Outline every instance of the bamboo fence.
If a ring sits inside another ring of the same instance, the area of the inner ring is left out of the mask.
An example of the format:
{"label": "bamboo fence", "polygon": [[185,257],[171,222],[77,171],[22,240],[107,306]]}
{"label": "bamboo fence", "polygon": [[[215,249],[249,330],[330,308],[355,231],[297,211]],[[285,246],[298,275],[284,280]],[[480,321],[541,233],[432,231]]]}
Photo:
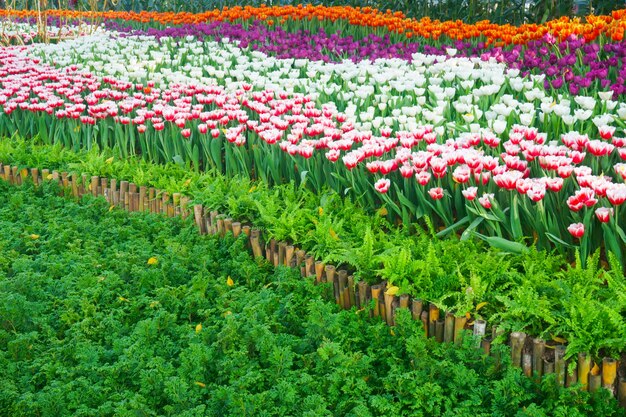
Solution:
{"label": "bamboo fence", "polygon": [[[142,212],[157,213],[172,217],[179,216],[185,219],[192,216],[199,233],[223,236],[231,232],[235,238],[245,233],[248,241],[248,248],[254,257],[264,257],[276,267],[280,265],[300,269],[301,277],[315,277],[315,282],[331,284],[334,300],[341,308],[368,311],[372,317],[378,317],[392,327],[396,313],[400,309],[409,309],[413,319],[422,322],[425,336],[435,338],[438,342],[460,344],[465,336],[473,335],[477,346],[487,355],[496,355],[491,350],[492,341],[502,334],[497,325],[491,326],[491,331],[487,333],[487,323],[483,320],[469,321],[465,315],[457,316],[452,312],[441,311],[435,304],[403,294],[398,296],[383,282],[373,285],[361,281],[356,282],[347,270],[323,263],[301,249],[289,243],[263,239],[262,231],[198,204],[191,205],[189,197],[176,193],[170,194],[162,190],[108,178],[34,168],[21,168],[0,163],[0,178],[14,185],[21,185],[29,178],[37,187],[45,181],[54,181],[67,190],[75,198],[88,194],[105,198],[111,205],[130,212]],[[626,376],[618,376],[619,361],[606,357],[596,364],[586,353],[580,353],[576,359],[564,360],[565,344],[555,345],[521,332],[512,332],[507,338],[511,351],[512,365],[522,369],[524,374],[539,381],[542,376],[555,373],[558,386],[573,386],[579,382],[581,390],[596,391],[603,387],[617,398],[621,406],[626,408]]]}

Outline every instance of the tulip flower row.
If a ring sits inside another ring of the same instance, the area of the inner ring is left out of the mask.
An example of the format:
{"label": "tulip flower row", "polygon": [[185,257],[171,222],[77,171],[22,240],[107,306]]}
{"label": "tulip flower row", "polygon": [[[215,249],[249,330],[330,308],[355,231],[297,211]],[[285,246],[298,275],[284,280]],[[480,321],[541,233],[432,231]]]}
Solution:
{"label": "tulip flower row", "polygon": [[411,63],[401,60],[331,64],[300,59],[282,60],[243,50],[227,42],[204,42],[194,38],[176,39],[102,34],[51,45],[5,48],[0,53],[0,104],[5,115],[0,119],[0,134],[38,134],[47,142],[60,141],[71,147],[107,146],[124,155],[138,153],[155,162],[178,161],[199,169],[215,168],[230,175],[255,175],[269,183],[298,182],[320,191],[327,186],[359,198],[363,205],[375,208],[383,204],[406,223],[430,217],[445,233],[464,229],[512,251],[519,247],[512,243],[534,234],[540,247],[578,247],[586,254],[603,242],[606,249],[622,260],[624,213],[619,209],[626,199],[624,180],[626,151],[623,127],[626,110],[608,91],[589,96],[552,95],[544,89],[542,76],[522,77],[518,68],[509,69],[502,63],[474,58],[415,54]]}
{"label": "tulip flower row", "polygon": [[[408,38],[417,37],[438,39],[443,36],[452,39],[466,40],[482,37],[489,44],[501,45],[522,44],[541,37],[547,33],[551,33],[562,40],[571,35],[583,36],[588,42],[603,34],[615,41],[622,41],[624,34],[624,24],[622,19],[626,14],[625,10],[614,11],[611,15],[597,16],[587,16],[584,23],[577,18],[573,19],[563,18],[547,22],[541,25],[529,24],[519,26],[495,24],[485,21],[474,24],[467,24],[460,21],[433,21],[427,17],[420,20],[406,18],[401,12],[381,12],[372,8],[334,7],[299,5],[291,6],[232,7],[195,14],[190,13],[128,12],[83,12],[72,10],[49,10],[48,15],[68,19],[113,19],[144,23],[155,23],[167,25],[195,24],[210,21],[248,21],[261,20],[270,26],[295,21],[301,24],[314,20],[328,22],[343,22],[350,27],[363,27],[386,30],[390,32],[402,34]],[[27,18],[37,17],[37,12],[28,10],[12,11],[0,10],[0,18],[8,16]]]}

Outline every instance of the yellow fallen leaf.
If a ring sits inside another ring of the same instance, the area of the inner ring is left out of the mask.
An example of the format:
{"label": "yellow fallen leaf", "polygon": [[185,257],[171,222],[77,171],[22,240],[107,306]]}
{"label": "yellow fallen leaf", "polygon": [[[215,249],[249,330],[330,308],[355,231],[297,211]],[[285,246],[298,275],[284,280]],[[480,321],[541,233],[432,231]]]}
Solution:
{"label": "yellow fallen leaf", "polygon": [[256,185],[254,186],[253,186],[249,189],[248,193],[251,193],[255,191],[257,187]]}
{"label": "yellow fallen leaf", "polygon": [[54,177],[54,175],[52,174],[48,174],[46,178],[48,180],[52,180]]}
{"label": "yellow fallen leaf", "polygon": [[115,157],[111,157],[107,159],[106,159],[105,163],[107,164],[111,164],[113,162],[114,158]]}
{"label": "yellow fallen leaf", "polygon": [[318,207],[318,215],[321,216],[323,215],[324,211],[322,207]]}
{"label": "yellow fallen leaf", "polygon": [[331,228],[330,227],[329,233],[331,237],[335,240],[339,240],[339,237],[335,231]]}
{"label": "yellow fallen leaf", "polygon": [[150,307],[153,308],[154,308],[159,305],[159,301],[154,301],[150,303]]}
{"label": "yellow fallen leaf", "polygon": [[128,302],[129,300],[124,297],[121,296],[117,298],[121,301]]}
{"label": "yellow fallen leaf", "polygon": [[465,316],[467,317],[465,318],[469,320],[471,317],[471,315],[468,311]]}
{"label": "yellow fallen leaf", "polygon": [[390,334],[393,336],[395,336],[395,331],[394,333],[393,329],[390,329]]}
{"label": "yellow fallen leaf", "polygon": [[22,169],[20,173],[22,177],[27,177],[28,175],[28,171],[25,167],[24,169]]}
{"label": "yellow fallen leaf", "polygon": [[232,314],[232,312],[230,311],[226,311],[223,315],[224,317],[228,317],[227,316]]}
{"label": "yellow fallen leaf", "polygon": [[226,282],[227,284],[227,286],[232,287],[234,284],[234,282],[230,276],[229,275]]}
{"label": "yellow fallen leaf", "polygon": [[109,213],[110,212],[115,208],[115,205],[111,205],[109,209]]}
{"label": "yellow fallen leaf", "polygon": [[154,265],[158,264],[158,259],[156,257],[152,257],[148,259],[147,264],[150,265]]}
{"label": "yellow fallen leaf", "polygon": [[194,384],[200,387],[205,388],[206,386],[207,385],[199,381],[195,381]]}
{"label": "yellow fallen leaf", "polygon": [[198,333],[202,330],[202,324],[200,323],[198,324],[197,324],[195,328],[195,332]]}
{"label": "yellow fallen leaf", "polygon": [[393,296],[397,294],[399,290],[399,287],[395,286],[392,286],[388,288],[385,293],[388,295]]}
{"label": "yellow fallen leaf", "polygon": [[482,302],[480,303],[476,306],[475,311],[478,311],[483,307],[489,303],[487,302]]}
{"label": "yellow fallen leaf", "polygon": [[596,376],[600,374],[600,369],[597,363],[594,363],[594,365],[590,372],[592,375]]}
{"label": "yellow fallen leaf", "polygon": [[36,234],[32,234],[29,236],[32,240],[36,240],[39,239],[40,236]]}
{"label": "yellow fallen leaf", "polygon": [[191,178],[189,179],[188,179],[184,182],[183,186],[186,187],[188,187],[189,186],[191,182]]}
{"label": "yellow fallen leaf", "polygon": [[551,334],[552,340],[559,343],[566,343],[567,341],[566,339],[559,337],[555,336]]}
{"label": "yellow fallen leaf", "polygon": [[384,207],[383,207],[377,211],[380,216],[384,216],[388,215],[388,210]]}

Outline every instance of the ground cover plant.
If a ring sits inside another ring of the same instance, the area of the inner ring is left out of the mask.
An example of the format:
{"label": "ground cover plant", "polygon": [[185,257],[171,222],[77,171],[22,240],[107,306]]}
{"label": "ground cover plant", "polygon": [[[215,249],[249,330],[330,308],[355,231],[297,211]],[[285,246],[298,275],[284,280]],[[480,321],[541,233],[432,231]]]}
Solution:
{"label": "ground cover plant", "polygon": [[141,213],[129,214],[110,209],[105,200],[86,197],[80,202],[70,202],[49,182],[35,189],[30,183],[18,189],[0,180],[0,415],[12,416],[117,415],[227,416],[256,415],[427,415],[546,416],[625,415],[604,389],[592,394],[575,389],[558,388],[553,377],[538,385],[507,364],[508,351],[500,351],[500,360],[482,355],[469,338],[464,346],[441,345],[424,338],[408,312],[401,312],[393,331],[380,322],[367,319],[366,312],[342,311],[321,296],[325,290],[286,268],[275,269],[264,262],[249,258],[242,239],[199,236],[190,222]]}

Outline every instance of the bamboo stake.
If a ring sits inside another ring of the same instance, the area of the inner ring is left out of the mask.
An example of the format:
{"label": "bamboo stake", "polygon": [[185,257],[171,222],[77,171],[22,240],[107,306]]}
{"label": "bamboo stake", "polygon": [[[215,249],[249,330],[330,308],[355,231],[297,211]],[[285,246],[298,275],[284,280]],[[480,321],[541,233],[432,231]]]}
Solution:
{"label": "bamboo stake", "polygon": [[589,392],[595,392],[601,387],[602,379],[600,374],[595,374],[591,373],[589,376]]}
{"label": "bamboo stake", "polygon": [[224,237],[226,233],[225,222],[223,218],[222,217],[218,217],[220,218],[217,218],[217,234],[221,237],[223,238]]}
{"label": "bamboo stake", "polygon": [[147,187],[145,186],[140,186],[139,189],[139,204],[138,210],[142,212],[148,211],[147,194]]}
{"label": "bamboo stake", "polygon": [[63,188],[68,188],[69,186],[69,181],[68,176],[70,175],[66,172],[62,172],[61,175],[61,179]]}
{"label": "bamboo stake", "polygon": [[421,320],[423,325],[425,337],[429,338],[429,325],[428,321],[429,317],[428,316],[428,311],[425,310],[421,312]]}
{"label": "bamboo stake", "polygon": [[119,195],[117,191],[117,181],[114,177],[110,182],[109,201],[110,205],[113,206],[117,206],[119,201]]}
{"label": "bamboo stake", "polygon": [[582,352],[578,354],[578,368],[577,366],[578,380],[582,386],[582,390],[585,391],[589,389],[589,376],[591,369],[591,360],[590,356],[586,353]]}
{"label": "bamboo stake", "polygon": [[[41,179],[41,183],[50,179],[50,173],[49,169],[42,169]],[[2,169],[1,168],[1,163],[0,166],[0,173]]]}
{"label": "bamboo stake", "polygon": [[623,376],[619,378],[618,387],[618,395],[619,403],[622,408],[626,408],[626,380]]}
{"label": "bamboo stake", "polygon": [[381,290],[381,291],[378,296],[378,301],[380,312],[380,316],[385,320],[387,316],[386,308],[384,300],[384,294],[386,290],[386,284],[383,283]]}
{"label": "bamboo stake", "polygon": [[79,196],[84,196],[82,195],[88,194],[89,188],[88,182],[89,178],[87,174],[82,172],[81,177],[81,181],[78,188]]}
{"label": "bamboo stake", "polygon": [[455,317],[454,328],[454,343],[458,345],[462,343],[463,335],[463,331],[467,320],[466,316],[463,316],[459,317]]}
{"label": "bamboo stake", "polygon": [[107,178],[101,178],[100,182],[99,195],[103,196],[108,200],[107,190],[108,180]]}
{"label": "bamboo stake", "polygon": [[356,300],[355,285],[354,278],[351,274],[348,278],[348,286],[347,290],[348,298],[348,309],[352,308],[352,307],[357,305]]}
{"label": "bamboo stake", "polygon": [[336,270],[335,266],[331,265],[326,265],[325,270],[326,282],[331,284],[331,290],[333,291],[333,295],[335,299],[336,304],[340,305],[340,299],[338,289],[338,282],[336,276]]}
{"label": "bamboo stake", "polygon": [[251,229],[250,236],[250,243],[252,248],[253,254],[255,258],[263,256],[262,255],[262,250],[260,240],[260,233],[259,229],[254,228],[256,229]]}
{"label": "bamboo stake", "polygon": [[522,332],[512,332],[510,338],[511,336],[511,351],[512,365],[515,367],[521,367],[522,350],[526,338],[526,334]]}
{"label": "bamboo stake", "polygon": [[72,195],[75,197],[79,197],[79,190],[78,185],[79,179],[78,181],[79,175],[76,173],[75,172],[72,176],[72,185],[71,183]]}
{"label": "bamboo stake", "polygon": [[348,274],[346,270],[339,270],[337,276],[338,298],[339,302],[338,304],[344,309],[349,309],[349,297],[347,294],[347,288],[348,282],[347,276]]}
{"label": "bamboo stake", "polygon": [[481,342],[481,349],[482,349],[484,354],[488,356],[491,352],[491,339],[489,338],[483,338]]}
{"label": "bamboo stake", "polygon": [[421,314],[423,310],[423,301],[418,299],[413,299],[411,306],[411,311],[413,320],[421,320]]}
{"label": "bamboo stake", "polygon": [[616,378],[617,366],[617,361],[610,357],[604,357],[602,363],[602,387],[606,389],[614,396],[615,392],[614,387]]}
{"label": "bamboo stake", "polygon": [[565,385],[565,379],[566,369],[564,357],[566,348],[564,345],[557,345],[555,348],[555,366],[556,380],[558,385],[562,387]]}
{"label": "bamboo stake", "polygon": [[12,166],[11,168],[12,180],[12,184],[19,185],[20,185],[20,177],[18,171],[18,167],[16,166]]}
{"label": "bamboo stake", "polygon": [[444,328],[444,342],[448,343],[453,342],[454,338],[454,330],[455,318],[453,313],[448,311],[445,315]]}
{"label": "bamboo stake", "polygon": [[305,277],[315,275],[315,261],[312,255],[307,254],[305,258],[305,264],[302,271],[302,276]]}
{"label": "bamboo stake", "polygon": [[479,319],[474,322],[474,325],[473,334],[476,340],[476,348],[480,347],[481,343],[481,341],[484,337],[486,332],[486,321],[484,320]]}
{"label": "bamboo stake", "polygon": [[546,359],[544,359],[543,362],[543,373],[544,375],[551,374],[555,372],[554,367],[554,362],[549,361]]}
{"label": "bamboo stake", "polygon": [[570,387],[574,386],[577,382],[577,369],[576,362],[571,360],[566,363],[567,370],[566,377],[566,387]]}
{"label": "bamboo stake", "polygon": [[437,342],[442,343],[444,339],[444,335],[445,321],[444,319],[438,319],[435,323],[435,338]]}
{"label": "bamboo stake", "polygon": [[378,317],[381,315],[380,311],[381,311],[379,299],[379,296],[382,289],[382,284],[379,284],[371,286],[371,294],[372,298],[374,301],[374,308],[373,313],[374,317]]}
{"label": "bamboo stake", "polygon": [[39,172],[38,168],[32,168],[31,171],[31,175],[33,183],[35,187],[38,187],[39,183]]}
{"label": "bamboo stake", "polygon": [[11,176],[11,167],[7,165],[3,167],[4,172],[3,179],[8,182],[11,183],[12,183]]}
{"label": "bamboo stake", "polygon": [[315,269],[316,282],[319,283],[324,282],[324,278],[323,274],[325,266],[321,261],[315,261],[314,267]]}
{"label": "bamboo stake", "polygon": [[285,255],[287,243],[283,241],[282,241],[278,243],[278,261],[279,265],[285,265]]}
{"label": "bamboo stake", "polygon": [[295,267],[297,268],[301,268],[304,266],[304,262],[306,257],[306,253],[304,250],[300,249],[296,249],[295,252]]}
{"label": "bamboo stake", "polygon": [[543,371],[543,356],[545,349],[545,341],[539,338],[533,339],[533,364],[532,362],[533,373],[537,378],[541,378]]}
{"label": "bamboo stake", "polygon": [[98,192],[99,178],[98,176],[92,176],[91,179],[91,192],[92,196],[96,197],[98,196]]}
{"label": "bamboo stake", "polygon": [[429,303],[429,322],[428,327],[429,325],[428,332],[430,337],[435,337],[436,335],[436,322],[439,318],[440,312],[439,308],[434,304],[433,303]]}
{"label": "bamboo stake", "polygon": [[294,262],[294,259],[295,249],[293,245],[287,245],[285,248],[285,254],[284,265],[291,267]]}
{"label": "bamboo stake", "polygon": [[197,227],[200,235],[202,235],[206,233],[203,222],[202,221],[203,208],[201,204],[197,204],[195,205],[194,206],[194,220]]}
{"label": "bamboo stake", "polygon": [[29,171],[27,171],[29,170],[25,168],[19,171],[19,185],[22,185],[25,181],[28,176]]}
{"label": "bamboo stake", "polygon": [[[148,209],[150,213],[156,213],[157,211],[156,194],[156,190],[154,187],[150,187],[148,191]],[[206,225],[203,229],[206,234]]]}
{"label": "bamboo stake", "polygon": [[236,238],[240,235],[242,231],[241,224],[240,222],[233,222],[232,225],[232,232],[234,237]]}
{"label": "bamboo stake", "polygon": [[525,376],[530,377],[532,376],[532,354],[529,352],[524,352],[522,355],[522,369]]}
{"label": "bamboo stake", "polygon": [[127,181],[121,180],[119,186],[119,196],[118,203],[122,208],[127,210],[126,203],[126,196],[128,192],[129,183]]}
{"label": "bamboo stake", "polygon": [[54,170],[52,173],[52,180],[58,184],[60,180],[59,178],[59,174],[60,175],[58,171]]}
{"label": "bamboo stake", "polygon": [[359,281],[357,285],[358,285],[358,307],[362,309],[367,307],[372,297],[370,287],[367,283],[363,281]]}
{"label": "bamboo stake", "polygon": [[388,325],[393,326],[394,324],[392,306],[393,303],[395,298],[395,292],[390,293],[389,291],[385,291],[384,295],[383,296],[386,314],[385,315],[385,320]]}
{"label": "bamboo stake", "polygon": [[188,207],[189,203],[189,197],[185,196],[186,195],[181,195],[180,204],[180,209],[182,218],[185,219],[190,215],[190,211]]}
{"label": "bamboo stake", "polygon": [[225,218],[224,221],[224,230],[225,234],[229,232],[232,233],[233,231],[232,225],[233,221],[232,218]]}

